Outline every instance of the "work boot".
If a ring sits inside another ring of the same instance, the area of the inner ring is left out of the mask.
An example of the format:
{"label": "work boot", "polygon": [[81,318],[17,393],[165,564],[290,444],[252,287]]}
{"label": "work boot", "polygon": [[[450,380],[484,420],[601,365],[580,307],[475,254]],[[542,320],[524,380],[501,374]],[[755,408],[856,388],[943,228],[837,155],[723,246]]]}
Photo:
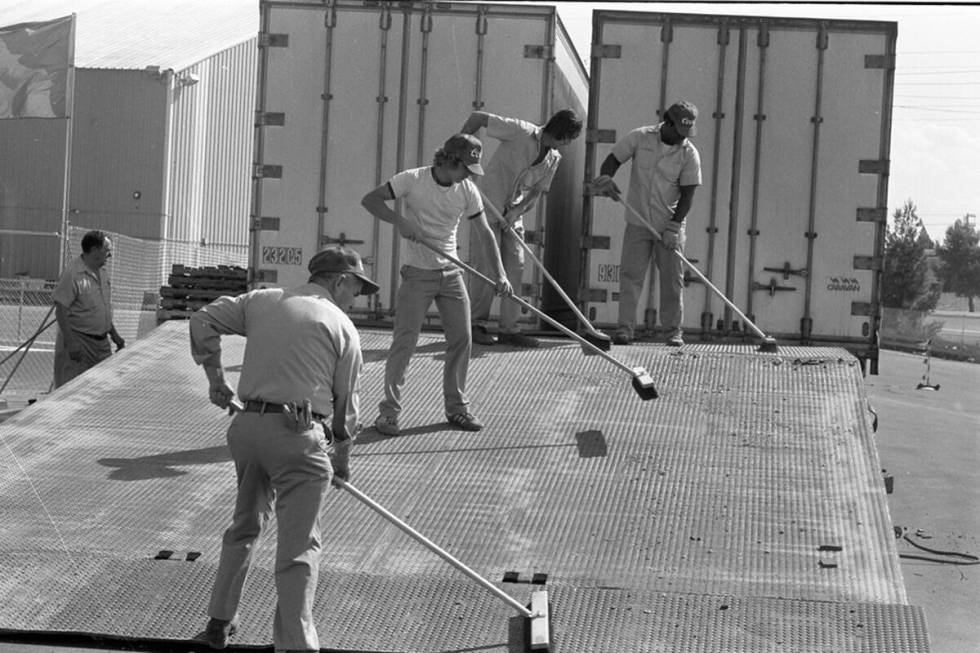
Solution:
{"label": "work boot", "polygon": [[529,348],[535,348],[539,346],[539,341],[534,337],[518,332],[513,333],[501,333],[498,335],[497,342],[501,344],[506,344],[518,347]]}
{"label": "work boot", "polygon": [[684,345],[681,329],[674,329],[669,337],[666,344],[673,347],[680,347]]}
{"label": "work boot", "polygon": [[472,329],[472,339],[473,343],[488,346],[494,345],[496,341],[494,338],[487,330],[485,326],[474,326]]}
{"label": "work boot", "polygon": [[387,436],[399,436],[402,434],[398,424],[398,419],[396,417],[380,415],[375,421],[374,426],[377,431]]}
{"label": "work boot", "polygon": [[625,325],[620,325],[617,329],[613,337],[613,342],[618,345],[628,345],[632,340],[632,329]]}
{"label": "work boot", "polygon": [[237,615],[234,619],[228,620],[214,618],[210,618],[205,629],[205,639],[210,648],[215,649],[224,649],[227,647],[229,638],[235,634],[237,630],[238,620]]}

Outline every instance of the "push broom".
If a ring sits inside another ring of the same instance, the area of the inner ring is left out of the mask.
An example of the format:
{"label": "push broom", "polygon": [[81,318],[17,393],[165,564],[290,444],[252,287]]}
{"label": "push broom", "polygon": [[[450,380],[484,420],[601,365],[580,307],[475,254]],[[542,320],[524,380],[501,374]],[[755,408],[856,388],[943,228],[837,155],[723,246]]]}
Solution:
{"label": "push broom", "polygon": [[[501,224],[505,224],[509,233],[519,244],[524,250],[526,254],[569,307],[580,321],[586,331],[581,335],[596,347],[604,351],[609,351],[611,347],[611,340],[609,336],[596,330],[592,324],[579,309],[559,284],[551,275],[540,260],[536,256],[531,248],[504,217],[491,201],[481,192],[484,204]],[[592,355],[592,349],[583,347],[583,351],[588,355]]]}
{"label": "push broom", "polygon": [[[716,287],[678,250],[673,250],[683,263],[712,291],[730,307],[742,320],[748,326],[763,340],[758,351],[765,352],[778,352],[776,339],[768,336],[747,317],[743,312]],[[619,196],[615,198],[648,229],[658,240],[662,240],[661,234],[634,208]]]}
{"label": "push broom", "polygon": [[[617,367],[631,375],[633,387],[642,400],[656,399],[658,395],[652,377],[644,367],[631,367],[607,353],[577,333],[551,317],[522,298],[514,295],[508,295],[508,298],[534,314],[566,335],[580,342],[582,347],[603,358]],[[491,286],[496,288],[496,283],[491,279],[474,268],[422,239],[416,237],[417,241],[434,252],[449,260],[458,267]]]}
{"label": "push broom", "polygon": [[[550,634],[548,594],[546,590],[534,590],[531,594],[530,607],[524,606],[419,532],[348,482],[335,476],[333,482],[417,541],[515,610],[527,620],[530,646],[531,650],[550,651]],[[245,408],[238,400],[232,399],[229,403],[229,411],[234,412],[242,412]]]}

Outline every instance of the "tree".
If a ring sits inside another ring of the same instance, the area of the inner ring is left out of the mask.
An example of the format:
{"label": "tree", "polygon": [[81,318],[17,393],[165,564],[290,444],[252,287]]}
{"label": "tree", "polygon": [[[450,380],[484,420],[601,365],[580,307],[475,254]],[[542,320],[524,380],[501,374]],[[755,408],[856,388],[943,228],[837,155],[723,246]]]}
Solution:
{"label": "tree", "polygon": [[931,242],[917,214],[917,206],[909,198],[901,209],[896,209],[886,235],[882,281],[882,302],[885,307],[912,310],[927,313],[935,309],[941,294],[940,286],[933,278],[928,266],[927,253]]}
{"label": "tree", "polygon": [[975,311],[974,297],[980,296],[980,235],[974,225],[970,223],[968,214],[947,229],[943,244],[936,249],[941,262],[938,272],[943,284],[943,289],[958,296],[967,298],[970,313]]}

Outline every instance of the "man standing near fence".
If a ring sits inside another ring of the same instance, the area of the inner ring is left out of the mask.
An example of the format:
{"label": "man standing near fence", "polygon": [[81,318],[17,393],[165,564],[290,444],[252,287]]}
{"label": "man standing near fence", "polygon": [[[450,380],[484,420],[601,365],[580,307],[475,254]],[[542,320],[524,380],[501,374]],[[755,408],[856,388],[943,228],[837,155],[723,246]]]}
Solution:
{"label": "man standing near fence", "polygon": [[82,254],[71,262],[64,271],[52,295],[59,332],[55,346],[54,369],[54,388],[59,387],[109,357],[112,352],[110,341],[115,344],[117,352],[126,345],[113,324],[110,281],[102,269],[112,254],[112,242],[104,232],[94,230],[85,234],[81,242]]}

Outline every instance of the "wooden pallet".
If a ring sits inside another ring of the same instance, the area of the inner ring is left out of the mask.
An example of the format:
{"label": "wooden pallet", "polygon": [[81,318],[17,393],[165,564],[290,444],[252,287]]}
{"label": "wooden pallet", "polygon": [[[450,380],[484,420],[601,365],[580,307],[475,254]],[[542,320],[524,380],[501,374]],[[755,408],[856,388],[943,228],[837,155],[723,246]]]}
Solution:
{"label": "wooden pallet", "polygon": [[188,319],[192,313],[219,297],[227,295],[236,296],[247,291],[247,269],[235,266],[191,267],[175,263],[168,278],[168,285],[160,287],[160,296],[157,314],[157,322],[175,319]]}

